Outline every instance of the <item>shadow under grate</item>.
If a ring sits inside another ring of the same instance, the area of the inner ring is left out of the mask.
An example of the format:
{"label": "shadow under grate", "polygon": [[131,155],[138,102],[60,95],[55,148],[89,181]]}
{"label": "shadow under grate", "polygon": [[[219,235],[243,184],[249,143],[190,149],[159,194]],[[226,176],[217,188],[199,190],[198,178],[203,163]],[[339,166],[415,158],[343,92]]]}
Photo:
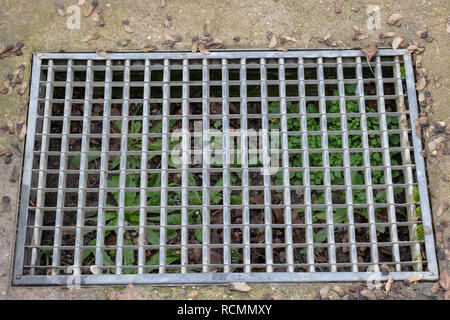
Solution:
{"label": "shadow under grate", "polygon": [[75,275],[82,285],[139,283],[154,284],[218,283],[233,281],[262,282],[349,281],[367,280],[375,274],[384,279],[379,266],[386,264],[395,280],[405,279],[411,272],[421,272],[424,279],[437,279],[437,268],[421,141],[416,135],[414,122],[418,115],[411,58],[406,50],[381,50],[371,63],[358,50],[229,51],[223,50],[207,56],[189,53],[114,53],[105,58],[92,54],[65,54],[41,53],[34,56],[32,83],[14,275],[14,283],[25,285],[63,285]]}

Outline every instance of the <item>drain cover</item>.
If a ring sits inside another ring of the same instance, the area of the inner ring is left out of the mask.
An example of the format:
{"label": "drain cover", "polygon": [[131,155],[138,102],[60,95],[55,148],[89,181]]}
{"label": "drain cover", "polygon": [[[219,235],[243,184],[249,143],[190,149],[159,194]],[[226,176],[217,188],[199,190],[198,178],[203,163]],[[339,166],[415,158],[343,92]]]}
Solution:
{"label": "drain cover", "polygon": [[413,272],[420,272],[424,279],[438,279],[425,172],[420,140],[416,135],[414,122],[418,115],[411,57],[406,50],[381,50],[370,64],[359,50],[332,50],[275,52],[263,51],[216,51],[207,56],[185,52],[115,53],[103,58],[94,54],[39,53],[34,56],[31,93],[16,254],[14,283],[25,285],[63,285],[74,282],[82,285],[139,283],[144,284],[224,283],[231,281],[267,282],[343,281],[403,279]]}

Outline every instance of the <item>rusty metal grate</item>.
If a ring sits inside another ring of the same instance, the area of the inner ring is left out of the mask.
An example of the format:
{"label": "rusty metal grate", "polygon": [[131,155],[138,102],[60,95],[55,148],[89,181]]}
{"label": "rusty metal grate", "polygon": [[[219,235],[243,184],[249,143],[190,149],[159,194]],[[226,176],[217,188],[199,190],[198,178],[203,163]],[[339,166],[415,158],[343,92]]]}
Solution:
{"label": "rusty metal grate", "polygon": [[371,63],[358,50],[223,51],[206,56],[184,52],[115,53],[103,58],[93,54],[38,53],[34,57],[31,93],[14,276],[14,283],[21,285],[64,285],[76,276],[82,285],[139,283],[144,284],[224,283],[231,281],[268,282],[353,281],[388,277],[379,271],[385,263],[394,279],[403,279],[413,272],[421,272],[425,280],[438,278],[424,164],[414,122],[418,115],[411,58],[406,50],[381,50]]}

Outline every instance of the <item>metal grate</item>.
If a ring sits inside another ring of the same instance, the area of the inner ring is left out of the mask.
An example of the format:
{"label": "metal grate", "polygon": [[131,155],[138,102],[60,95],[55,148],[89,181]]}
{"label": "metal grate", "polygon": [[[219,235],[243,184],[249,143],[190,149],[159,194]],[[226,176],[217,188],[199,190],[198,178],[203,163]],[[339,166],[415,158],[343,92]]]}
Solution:
{"label": "metal grate", "polygon": [[418,115],[411,58],[406,50],[381,50],[371,63],[358,50],[226,51],[213,52],[207,56],[183,52],[115,53],[103,58],[95,54],[38,53],[34,58],[14,279],[15,284],[30,285],[46,284],[63,285],[75,277],[84,285],[137,283],[148,284],[221,283],[232,281],[268,282],[341,281],[367,280],[378,274],[380,281],[388,278],[379,272],[383,263],[388,266],[394,279],[403,279],[413,272],[419,272],[428,280],[438,278],[425,171],[420,139],[416,136],[414,121]]}

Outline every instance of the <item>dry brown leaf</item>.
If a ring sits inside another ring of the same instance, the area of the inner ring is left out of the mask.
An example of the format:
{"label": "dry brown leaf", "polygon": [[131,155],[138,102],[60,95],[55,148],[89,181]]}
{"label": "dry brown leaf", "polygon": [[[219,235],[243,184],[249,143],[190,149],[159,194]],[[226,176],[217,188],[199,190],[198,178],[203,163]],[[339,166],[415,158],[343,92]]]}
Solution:
{"label": "dry brown leaf", "polygon": [[201,54],[208,55],[210,54],[210,51],[208,50],[203,42],[200,42],[198,45],[198,49],[199,49]]}
{"label": "dry brown leaf", "polygon": [[269,31],[266,36],[269,41],[268,47],[271,48],[275,48],[277,43],[277,41],[276,36],[272,33],[274,32]]}
{"label": "dry brown leaf", "polygon": [[430,289],[431,294],[433,294],[433,295],[437,293],[438,292],[440,288],[440,284],[438,280],[437,282],[433,283],[432,287]]}
{"label": "dry brown leaf", "polygon": [[127,33],[133,33],[134,31],[134,29],[130,26],[129,21],[130,20],[124,20],[123,19],[122,24],[124,28]]}
{"label": "dry brown leaf", "polygon": [[318,37],[317,39],[319,43],[322,43],[328,40],[331,36],[331,34],[329,33],[327,34],[322,37]]}
{"label": "dry brown leaf", "polygon": [[0,157],[4,156],[9,157],[12,155],[12,152],[10,148],[7,148],[0,150]]}
{"label": "dry brown leaf", "polygon": [[94,34],[91,34],[82,38],[81,41],[83,43],[85,43],[92,40],[96,40],[101,36],[97,33],[92,33]]}
{"label": "dry brown leaf", "polygon": [[61,3],[55,3],[55,6],[59,15],[63,17],[65,16],[64,5]]}
{"label": "dry brown leaf", "polygon": [[9,181],[13,183],[15,183],[20,177],[20,171],[17,166],[14,166],[9,178]]}
{"label": "dry brown leaf", "polygon": [[427,85],[426,78],[422,76],[419,76],[416,83],[416,90],[418,91],[423,90],[426,86]]}
{"label": "dry brown leaf", "polygon": [[390,291],[393,281],[394,283],[394,279],[393,277],[389,277],[388,280],[385,285],[385,291],[388,292]]}
{"label": "dry brown leaf", "polygon": [[450,290],[450,276],[447,270],[443,270],[440,275],[440,279],[439,280],[440,286],[446,290]]}
{"label": "dry brown leaf", "polygon": [[103,9],[97,7],[94,11],[91,17],[92,20],[96,22],[99,26],[104,26],[105,24],[103,13]]}
{"label": "dry brown leaf", "polygon": [[95,0],[91,2],[91,4],[84,14],[85,17],[89,17],[94,11],[98,6],[99,5],[98,1]]}
{"label": "dry brown leaf", "polygon": [[320,294],[320,298],[323,300],[327,300],[328,298],[328,296],[330,288],[327,284],[325,287],[324,285],[324,287],[320,289],[319,294]]}
{"label": "dry brown leaf", "polygon": [[245,292],[249,292],[251,289],[251,288],[247,283],[243,282],[230,282],[228,286],[228,290],[233,291]]}
{"label": "dry brown leaf", "polygon": [[23,124],[20,132],[18,136],[19,140],[19,141],[23,141],[26,135],[26,124]]}
{"label": "dry brown leaf", "polygon": [[438,88],[440,87],[441,75],[438,75],[434,77],[434,81],[437,89]]}
{"label": "dry brown leaf", "polygon": [[360,290],[360,294],[370,300],[377,300],[377,297],[376,296],[372,291],[368,290],[362,290],[361,292]]}
{"label": "dry brown leaf", "polygon": [[395,37],[392,43],[392,47],[393,49],[397,49],[400,45],[405,39],[406,38],[402,35],[398,35],[400,36]]}
{"label": "dry brown leaf", "polygon": [[206,45],[209,47],[221,48],[223,45],[223,41],[220,39],[212,39],[208,41],[207,40]]}
{"label": "dry brown leaf", "polygon": [[360,50],[366,55],[366,56],[369,62],[378,52],[378,47],[376,44],[372,43],[369,43],[366,48]]}
{"label": "dry brown leaf", "polygon": [[20,65],[10,73],[14,76],[16,76],[23,72],[25,68],[25,64],[22,64]]}
{"label": "dry brown leaf", "polygon": [[273,293],[275,294],[265,294],[264,296],[264,300],[282,300],[282,295],[278,293]]}
{"label": "dry brown leaf", "polygon": [[18,94],[23,95],[27,90],[29,86],[30,82],[29,80],[28,80],[24,82],[18,90]]}
{"label": "dry brown leaf", "polygon": [[21,124],[25,123],[27,115],[27,110],[25,108],[21,108],[20,111],[19,116],[19,120],[18,118],[17,124]]}
{"label": "dry brown leaf", "polygon": [[297,41],[298,40],[294,37],[288,36],[281,36],[280,38],[280,42],[283,44],[289,42],[291,42],[296,43]]}
{"label": "dry brown leaf", "polygon": [[416,31],[415,34],[419,37],[424,39],[428,38],[428,29],[424,29],[422,30]]}
{"label": "dry brown leaf", "polygon": [[417,55],[415,61],[416,68],[420,68],[422,67],[421,63],[423,58],[423,56],[419,55]]}
{"label": "dry brown leaf", "polygon": [[[435,214],[437,215],[435,216],[441,217],[443,215],[444,211],[445,211],[449,208],[449,204],[446,202],[444,202],[440,204],[436,210]],[[430,149],[432,150],[436,150],[436,147],[432,148]]]}
{"label": "dry brown leaf", "polygon": [[152,298],[148,296],[144,296],[133,284],[129,284],[124,290],[120,292],[116,291],[112,291],[108,293],[108,300],[152,300]]}
{"label": "dry brown leaf", "polygon": [[148,52],[157,50],[158,48],[157,46],[152,44],[148,41],[147,41],[139,48],[144,52]]}
{"label": "dry brown leaf", "polygon": [[408,286],[413,283],[416,282],[420,281],[423,277],[420,273],[412,273],[406,277],[404,281],[404,283],[407,287]]}
{"label": "dry brown leaf", "polygon": [[193,299],[197,298],[200,294],[199,291],[195,290],[194,290],[190,292],[189,292],[187,296],[189,298]]}
{"label": "dry brown leaf", "polygon": [[393,14],[389,17],[388,22],[389,25],[392,26],[400,27],[401,26],[402,18],[403,18],[402,15],[395,13],[397,14]]}
{"label": "dry brown leaf", "polygon": [[191,44],[191,50],[193,53],[197,52],[199,44],[199,38],[198,36],[194,36],[192,39]]}
{"label": "dry brown leaf", "polygon": [[340,14],[342,11],[342,7],[336,0],[335,5],[335,12],[336,14]]}
{"label": "dry brown leaf", "polygon": [[385,33],[381,33],[379,34],[379,38],[382,39],[391,38],[395,36],[395,33],[391,32],[387,32]]}
{"label": "dry brown leaf", "polygon": [[108,55],[109,55],[110,52],[100,49],[97,49],[96,52],[97,56],[98,54],[99,56],[104,58],[105,57]]}
{"label": "dry brown leaf", "polygon": [[335,285],[330,288],[330,289],[338,294],[338,296],[342,298],[343,297],[346,295],[345,291],[339,286]]}

